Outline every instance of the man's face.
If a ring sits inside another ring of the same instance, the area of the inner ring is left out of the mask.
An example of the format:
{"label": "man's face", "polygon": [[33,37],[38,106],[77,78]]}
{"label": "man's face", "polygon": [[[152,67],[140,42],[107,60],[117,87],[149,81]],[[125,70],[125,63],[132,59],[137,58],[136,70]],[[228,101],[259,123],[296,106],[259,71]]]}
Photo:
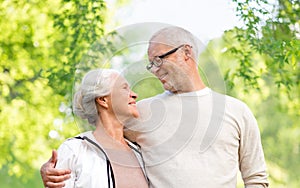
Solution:
{"label": "man's face", "polygon": [[186,82],[187,74],[186,63],[183,56],[184,54],[183,50],[184,46],[180,47],[176,46],[171,46],[160,43],[156,43],[152,42],[149,46],[148,51],[148,57],[150,62],[153,62],[157,57],[162,55],[176,48],[178,48],[177,50],[169,55],[163,58],[161,58],[162,62],[162,64],[158,67],[154,65],[148,70],[150,71],[160,80],[163,85],[164,89],[175,93],[179,92]]}

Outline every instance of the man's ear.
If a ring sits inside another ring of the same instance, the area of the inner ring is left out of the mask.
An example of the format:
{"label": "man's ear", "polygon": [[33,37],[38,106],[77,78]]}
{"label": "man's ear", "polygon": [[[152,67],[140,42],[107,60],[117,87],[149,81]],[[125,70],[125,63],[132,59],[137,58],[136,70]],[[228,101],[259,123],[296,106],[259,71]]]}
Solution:
{"label": "man's ear", "polygon": [[185,45],[184,48],[185,56],[185,60],[187,60],[192,57],[192,48],[191,50],[192,47],[188,45]]}
{"label": "man's ear", "polygon": [[96,98],[96,103],[102,107],[107,108],[108,108],[107,99],[106,97],[100,97]]}

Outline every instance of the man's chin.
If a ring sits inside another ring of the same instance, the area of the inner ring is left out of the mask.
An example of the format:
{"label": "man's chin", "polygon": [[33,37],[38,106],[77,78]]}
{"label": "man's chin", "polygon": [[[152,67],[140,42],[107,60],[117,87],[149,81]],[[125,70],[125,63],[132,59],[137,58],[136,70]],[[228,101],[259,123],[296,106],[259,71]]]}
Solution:
{"label": "man's chin", "polygon": [[164,89],[173,93],[177,93],[178,90],[174,87],[172,85],[165,83],[163,85]]}
{"label": "man's chin", "polygon": [[170,91],[174,90],[173,86],[166,82],[164,83],[163,84],[164,89]]}

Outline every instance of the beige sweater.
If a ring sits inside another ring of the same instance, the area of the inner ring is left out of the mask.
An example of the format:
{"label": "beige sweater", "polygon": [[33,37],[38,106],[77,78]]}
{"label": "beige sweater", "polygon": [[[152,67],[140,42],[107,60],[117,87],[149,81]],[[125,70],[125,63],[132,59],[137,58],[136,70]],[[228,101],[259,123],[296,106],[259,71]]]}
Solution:
{"label": "beige sweater", "polygon": [[135,131],[135,137],[130,130],[128,136],[137,141],[141,147],[146,166],[146,170],[152,187],[161,188],[230,188],[236,187],[237,175],[238,170],[240,170],[246,187],[267,187],[268,183],[264,156],[260,138],[260,134],[256,120],[246,104],[234,98],[216,93],[208,88],[199,91],[175,95],[169,92],[164,93],[155,97],[140,101],[138,105],[141,115],[141,120],[135,123],[131,122],[128,128]]}

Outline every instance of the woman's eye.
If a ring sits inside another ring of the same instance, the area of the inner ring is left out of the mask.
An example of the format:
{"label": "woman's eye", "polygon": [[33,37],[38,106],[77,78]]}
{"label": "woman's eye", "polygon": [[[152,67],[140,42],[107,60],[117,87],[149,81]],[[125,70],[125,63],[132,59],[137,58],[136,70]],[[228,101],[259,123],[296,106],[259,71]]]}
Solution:
{"label": "woman's eye", "polygon": [[129,89],[129,86],[128,85],[124,85],[123,88],[124,89]]}

